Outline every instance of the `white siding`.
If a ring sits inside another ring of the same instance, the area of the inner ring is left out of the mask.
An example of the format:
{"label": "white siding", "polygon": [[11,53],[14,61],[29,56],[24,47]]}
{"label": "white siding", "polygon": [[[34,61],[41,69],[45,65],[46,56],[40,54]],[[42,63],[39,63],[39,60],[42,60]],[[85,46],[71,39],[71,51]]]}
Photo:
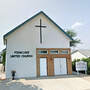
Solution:
{"label": "white siding", "polygon": [[[45,17],[44,15],[40,14],[40,15],[36,17],[31,21],[24,25],[7,37],[7,49],[6,66],[6,74],[7,78],[10,78],[11,76],[11,70],[16,70],[17,74],[16,72],[16,77],[36,77],[36,48],[69,48],[69,40],[70,42],[69,38],[66,37],[68,36],[66,36],[53,24],[46,18]],[[29,58],[24,58],[20,59],[16,58],[10,58],[10,55],[13,54],[14,51],[18,51],[21,50],[19,51],[25,50],[30,51],[30,54],[34,56],[33,57],[28,59]],[[40,44],[40,28],[36,27],[35,26],[35,25],[39,25],[40,23],[40,19],[42,19],[43,26],[44,25],[48,27],[42,30],[43,42],[44,43]]]}

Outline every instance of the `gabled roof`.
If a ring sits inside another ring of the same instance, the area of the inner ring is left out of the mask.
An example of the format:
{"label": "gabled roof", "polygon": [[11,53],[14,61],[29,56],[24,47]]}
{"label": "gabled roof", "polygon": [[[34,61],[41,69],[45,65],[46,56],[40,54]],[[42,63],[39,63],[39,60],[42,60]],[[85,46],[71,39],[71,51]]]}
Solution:
{"label": "gabled roof", "polygon": [[71,40],[73,40],[72,37],[71,37],[58,25],[48,16],[42,11],[40,11],[40,12],[30,18],[16,27],[3,36],[4,40],[5,40],[6,37],[11,34],[23,25],[25,24],[37,16],[42,13],[42,14],[48,18],[52,23],[58,27],[60,31],[61,31]]}
{"label": "gabled roof", "polygon": [[79,49],[81,50],[77,50],[71,53],[73,54],[77,52],[79,52],[85,56],[88,57],[90,57],[90,50],[84,49]]}

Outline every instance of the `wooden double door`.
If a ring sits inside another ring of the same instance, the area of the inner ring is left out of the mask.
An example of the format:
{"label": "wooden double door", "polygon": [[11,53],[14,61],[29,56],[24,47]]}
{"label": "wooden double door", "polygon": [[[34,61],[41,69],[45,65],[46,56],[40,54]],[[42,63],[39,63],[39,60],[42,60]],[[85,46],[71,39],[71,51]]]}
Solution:
{"label": "wooden double door", "polygon": [[66,58],[55,58],[51,59],[45,58],[40,58],[40,62],[39,60],[40,64],[40,76],[47,76],[60,75],[67,74],[67,67],[66,62]]}

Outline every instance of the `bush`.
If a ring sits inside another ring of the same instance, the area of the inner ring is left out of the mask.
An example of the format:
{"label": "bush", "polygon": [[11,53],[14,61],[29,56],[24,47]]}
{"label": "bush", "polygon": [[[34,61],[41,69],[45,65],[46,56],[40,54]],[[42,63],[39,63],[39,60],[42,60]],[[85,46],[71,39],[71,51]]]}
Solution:
{"label": "bush", "polygon": [[77,62],[81,60],[79,59],[77,59],[73,61],[72,64],[72,70],[75,71],[76,71],[75,64]]}
{"label": "bush", "polygon": [[2,63],[4,67],[4,71],[5,71],[5,67],[6,57],[6,51],[7,50],[3,51],[2,56]]}
{"label": "bush", "polygon": [[[87,74],[90,74],[90,58],[85,58],[81,59],[81,62],[82,61],[88,62],[87,63]],[[72,70],[75,71],[76,71],[75,65],[76,61],[80,61],[80,60],[80,59],[76,59],[78,60],[74,60],[72,63]]]}

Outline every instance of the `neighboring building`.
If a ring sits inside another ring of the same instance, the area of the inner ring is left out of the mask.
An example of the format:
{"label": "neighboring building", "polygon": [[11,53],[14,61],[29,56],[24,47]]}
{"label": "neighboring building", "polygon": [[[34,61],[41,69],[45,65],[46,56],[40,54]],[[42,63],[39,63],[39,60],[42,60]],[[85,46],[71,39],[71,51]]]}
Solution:
{"label": "neighboring building", "polygon": [[90,57],[90,50],[76,50],[74,51],[73,51],[71,55],[72,59],[73,62],[75,59],[79,59],[86,58]]}
{"label": "neighboring building", "polygon": [[70,41],[73,39],[62,29],[51,19],[43,12],[42,11],[40,12],[26,21],[15,28],[6,34],[4,36],[4,44],[5,44],[7,48],[6,49],[6,76],[7,78],[11,78],[11,71],[14,70],[16,71],[16,77],[18,78],[25,77],[29,77],[46,76],[50,76],[68,74],[72,74],[72,68],[70,46]]}

